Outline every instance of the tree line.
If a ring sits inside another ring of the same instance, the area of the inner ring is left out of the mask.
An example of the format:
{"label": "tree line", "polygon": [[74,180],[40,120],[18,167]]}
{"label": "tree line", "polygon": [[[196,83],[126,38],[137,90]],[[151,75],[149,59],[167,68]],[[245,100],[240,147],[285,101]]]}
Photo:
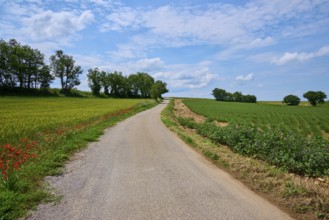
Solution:
{"label": "tree line", "polygon": [[[22,45],[13,38],[7,42],[1,39],[0,42],[0,89],[13,89],[17,88],[38,89],[43,89],[50,88],[50,84],[57,78],[59,79],[62,93],[67,94],[76,86],[80,85],[80,81],[79,77],[83,72],[81,66],[75,65],[75,61],[73,57],[66,54],[61,50],[55,51],[55,54],[50,56],[49,61],[49,65],[46,64],[45,55],[38,50],[34,49],[27,45]],[[110,97],[151,98],[161,98],[162,94],[168,92],[167,83],[160,81],[155,81],[153,77],[146,73],[138,73],[127,76],[123,76],[121,72],[114,71],[112,73],[101,71],[97,68],[88,70],[88,83],[94,95],[100,95],[102,88],[105,95]]]}
{"label": "tree line", "polygon": [[27,45],[22,45],[15,40],[16,39],[12,39],[7,42],[3,40],[0,40],[0,87],[9,88],[19,87],[22,88],[48,88],[54,79],[54,77],[50,71],[50,66],[45,64],[45,59],[44,55],[38,49],[33,49]]}
{"label": "tree line", "polygon": [[[305,93],[304,92],[303,97],[307,99],[312,106],[316,106],[318,104],[324,103],[324,101],[327,97],[327,95],[322,91],[309,91]],[[300,98],[298,96],[294,95],[288,95],[286,96],[285,96],[282,102],[288,104],[286,105],[294,106],[298,106],[300,102]]]}
{"label": "tree line", "polygon": [[155,81],[155,79],[147,73],[142,72],[138,72],[135,74],[130,74],[129,76],[125,76],[120,72],[115,71],[113,72],[108,72],[102,71],[97,68],[89,69],[87,74],[88,80],[88,84],[91,89],[93,94],[97,96],[101,94],[101,90],[103,90],[105,95],[112,97],[116,97],[125,98],[127,97],[132,98],[155,98],[153,99],[161,98],[161,95],[168,92],[167,85],[165,82],[159,80]]}
{"label": "tree line", "polygon": [[215,88],[212,92],[212,94],[218,102],[219,101],[237,102],[256,103],[257,101],[257,97],[253,95],[244,95],[240,92],[236,91],[238,92],[230,93],[223,89]]}

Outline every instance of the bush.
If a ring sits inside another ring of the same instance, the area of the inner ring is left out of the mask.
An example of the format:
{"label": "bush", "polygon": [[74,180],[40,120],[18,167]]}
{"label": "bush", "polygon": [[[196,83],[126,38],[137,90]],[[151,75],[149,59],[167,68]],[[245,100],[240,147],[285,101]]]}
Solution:
{"label": "bush", "polygon": [[294,95],[288,95],[284,97],[283,102],[284,103],[288,104],[286,105],[294,106],[298,106],[300,102],[300,98]]}

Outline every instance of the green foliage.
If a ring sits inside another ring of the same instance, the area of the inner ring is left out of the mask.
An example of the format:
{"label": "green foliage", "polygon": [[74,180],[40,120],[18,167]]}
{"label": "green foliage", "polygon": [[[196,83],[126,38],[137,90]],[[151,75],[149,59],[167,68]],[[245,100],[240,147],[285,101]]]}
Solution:
{"label": "green foliage", "polygon": [[277,128],[270,127],[261,129],[254,126],[245,124],[235,125],[230,125],[226,127],[219,127],[212,123],[204,123],[196,126],[197,132],[217,142],[228,146],[238,153],[263,160],[268,162],[269,164],[277,166],[294,173],[311,176],[318,176],[329,175],[329,142],[322,138],[316,138],[308,139],[293,132],[285,133],[287,132]]}
{"label": "green foliage", "polygon": [[151,93],[151,98],[155,99],[157,101],[158,98],[162,99],[162,94],[167,93],[168,91],[167,86],[166,88],[167,84],[166,83],[159,80],[157,81],[152,85],[150,95]]}
{"label": "green foliage", "polygon": [[96,67],[94,70],[90,69],[88,74],[88,78],[89,86],[95,95],[99,96],[101,88],[104,87],[104,95],[117,98],[148,98],[152,97],[156,100],[161,97],[162,94],[168,92],[165,82],[159,81],[154,82],[153,77],[146,73],[140,73],[132,74],[127,77],[122,75],[122,73],[117,71],[111,72],[100,72]]}
{"label": "green foliage", "polygon": [[[30,95],[35,94],[29,90],[23,90],[23,88],[34,89],[38,88],[43,89],[49,88],[55,77],[59,78],[61,87],[61,93],[69,96],[73,96],[71,90],[76,86],[80,85],[79,75],[83,73],[81,66],[75,65],[75,61],[72,56],[67,55],[61,50],[57,50],[54,55],[50,56],[50,66],[44,64],[44,56],[41,52],[26,45],[22,46],[16,40],[12,39],[7,42],[1,39],[0,42],[0,91],[5,91],[4,94],[8,94],[8,91],[17,91],[16,88],[20,88],[19,92],[27,91]],[[128,77],[117,71],[111,72],[100,71],[98,68],[93,69],[89,69],[87,74],[88,80],[88,84],[95,96],[102,96],[101,91],[103,87],[104,95],[117,98],[151,98],[151,94],[154,99],[160,98],[163,93],[168,92],[165,82],[159,81],[155,82],[154,78],[147,73],[141,72],[129,75]]]}
{"label": "green foliage", "polygon": [[60,78],[61,86],[62,90],[65,92],[69,92],[71,89],[80,84],[79,76],[83,71],[80,66],[75,66],[75,62],[72,56],[71,56],[64,54],[62,50],[57,50],[54,56],[53,54],[50,58],[50,63],[51,69],[55,76]]}
{"label": "green foliage", "polygon": [[213,100],[199,99],[186,99],[182,101],[193,111],[208,118],[229,123],[241,124],[242,123],[255,125],[261,128],[270,126],[273,127],[279,127],[285,130],[291,130],[299,133],[304,136],[322,136],[326,133],[329,134],[329,103],[322,104],[320,108],[315,108],[308,106],[304,106],[292,107],[283,105],[278,102],[274,104],[262,103],[253,104],[247,103],[217,102]]}
{"label": "green foliage", "polygon": [[240,92],[234,92],[233,94],[229,92],[227,92],[223,89],[221,89],[215,88],[212,92],[212,94],[215,98],[218,101],[222,101],[239,102],[256,103],[257,101],[257,100],[256,96],[252,95],[244,95]]}
{"label": "green foliage", "polygon": [[23,45],[19,44],[16,40],[12,39],[7,42],[3,40],[0,40],[0,87],[7,88],[13,88],[17,86],[17,84],[19,88],[48,88],[50,84],[55,78],[50,74],[50,68],[45,64],[44,60],[44,56],[38,49],[33,49],[27,45]]}
{"label": "green foliage", "polygon": [[88,72],[87,76],[88,78],[88,84],[91,89],[93,94],[97,96],[99,96],[100,95],[101,85],[102,76],[100,70],[99,72],[98,68],[93,69],[95,70],[89,69]]}
{"label": "green foliage", "polygon": [[308,100],[312,106],[316,106],[319,103],[324,103],[324,99],[328,98],[327,97],[325,93],[321,91],[309,91],[307,92],[302,96],[307,99],[308,99]]}
{"label": "green foliage", "polygon": [[292,95],[288,95],[284,97],[283,102],[284,103],[288,104],[286,105],[294,106],[298,106],[300,102],[300,98],[298,96]]}

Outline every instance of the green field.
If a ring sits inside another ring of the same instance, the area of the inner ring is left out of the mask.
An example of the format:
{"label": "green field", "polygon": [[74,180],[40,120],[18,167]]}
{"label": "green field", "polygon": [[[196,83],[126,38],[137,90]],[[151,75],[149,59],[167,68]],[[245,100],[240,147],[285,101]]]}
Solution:
{"label": "green field", "polygon": [[85,122],[94,120],[98,117],[132,107],[139,103],[150,102],[149,100],[135,99],[111,99],[89,98],[48,97],[46,98],[12,97],[0,97],[0,120],[1,124],[0,129],[0,145],[7,143],[15,144],[19,139],[31,137],[37,132],[42,132],[46,130],[62,127],[72,127],[75,125]]}
{"label": "green field", "polygon": [[214,100],[198,99],[185,99],[183,101],[185,105],[198,114],[206,116],[208,118],[223,122],[242,124],[241,123],[253,124],[260,127],[269,126],[276,126],[288,130],[294,130],[306,136],[327,136],[329,133],[329,102],[316,107],[301,105],[303,106],[288,106],[278,103],[268,102],[270,103],[263,102],[255,104],[226,102],[219,102]]}
{"label": "green field", "polygon": [[17,219],[25,215],[27,211],[37,206],[40,202],[52,200],[56,200],[45,187],[43,180],[45,176],[61,174],[65,161],[69,159],[71,154],[82,148],[87,146],[88,142],[97,140],[105,128],[112,126],[116,123],[136,113],[147,109],[155,105],[155,101],[147,99],[125,99],[91,98],[47,97],[48,98],[25,97],[0,97],[0,205],[0,219]]}

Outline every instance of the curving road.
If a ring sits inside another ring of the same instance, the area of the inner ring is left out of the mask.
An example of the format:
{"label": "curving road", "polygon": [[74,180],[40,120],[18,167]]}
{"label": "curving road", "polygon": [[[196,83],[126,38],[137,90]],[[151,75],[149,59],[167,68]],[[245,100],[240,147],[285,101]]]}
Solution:
{"label": "curving road", "polygon": [[214,166],[187,146],[164,126],[160,119],[160,113],[167,103],[163,103],[154,108],[138,114],[108,129],[98,142],[93,143],[86,149],[76,154],[74,160],[67,164],[65,174],[58,177],[48,177],[47,179],[50,183],[63,197],[59,204],[51,204],[41,205],[28,219],[145,219],[253,219],[291,219],[288,215],[264,199],[255,194],[224,172]]}

